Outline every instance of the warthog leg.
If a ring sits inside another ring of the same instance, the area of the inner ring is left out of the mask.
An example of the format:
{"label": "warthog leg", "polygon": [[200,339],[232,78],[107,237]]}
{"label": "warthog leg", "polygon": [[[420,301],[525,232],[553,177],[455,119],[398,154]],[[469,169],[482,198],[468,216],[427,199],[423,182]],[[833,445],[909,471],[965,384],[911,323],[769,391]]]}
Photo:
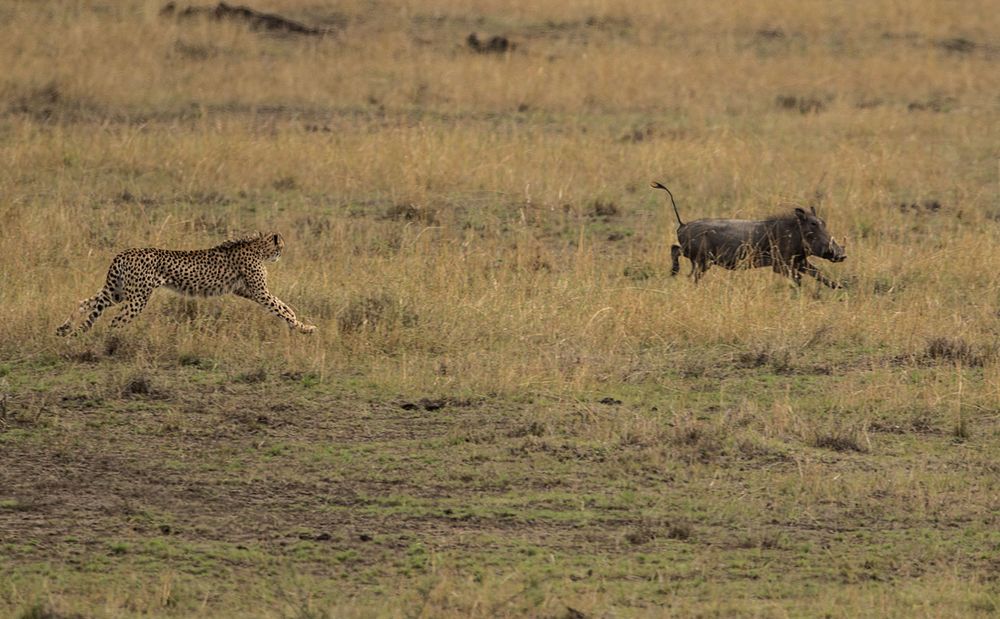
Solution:
{"label": "warthog leg", "polygon": [[814,266],[806,261],[803,261],[799,268],[799,270],[808,274],[815,278],[820,282],[828,287],[835,289],[844,287],[841,283],[831,280],[824,275]]}
{"label": "warthog leg", "polygon": [[680,269],[679,257],[680,257],[682,253],[682,249],[679,245],[675,244],[671,246],[671,257],[672,259],[671,276],[676,276]]}
{"label": "warthog leg", "polygon": [[801,259],[796,266],[798,271],[809,274],[823,284],[831,288],[836,289],[844,287],[841,283],[831,280],[824,275],[813,265],[805,259]]}
{"label": "warthog leg", "polygon": [[711,264],[701,259],[697,258],[692,261],[692,268],[690,276],[695,284],[697,284]]}

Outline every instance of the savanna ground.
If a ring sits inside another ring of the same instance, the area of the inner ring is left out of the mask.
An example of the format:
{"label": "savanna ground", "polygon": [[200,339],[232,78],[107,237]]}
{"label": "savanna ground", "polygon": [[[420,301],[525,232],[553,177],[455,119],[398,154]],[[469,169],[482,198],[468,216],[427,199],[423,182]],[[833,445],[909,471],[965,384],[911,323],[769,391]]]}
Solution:
{"label": "savanna ground", "polygon": [[[674,2],[260,1],[253,6],[330,30],[325,38],[256,32],[241,23],[159,16],[160,3],[107,1],[0,4],[0,576],[0,614],[17,617],[236,616],[276,617],[414,616],[994,616],[1000,608],[1000,129],[1000,14],[990,2]],[[281,231],[288,249],[270,272],[271,289],[320,330],[312,337],[291,334],[280,320],[236,297],[188,301],[161,290],[134,324],[112,333],[107,315],[84,337],[60,340],[53,331],[80,299],[98,291],[112,255],[129,246],[203,248],[251,230]],[[651,179],[672,187],[684,217],[755,217],[814,204],[848,248],[847,262],[819,267],[849,285],[844,291],[792,285],[772,273],[711,270],[699,286],[668,274],[675,219]],[[479,54],[465,44],[472,31],[509,37],[513,51]]]}

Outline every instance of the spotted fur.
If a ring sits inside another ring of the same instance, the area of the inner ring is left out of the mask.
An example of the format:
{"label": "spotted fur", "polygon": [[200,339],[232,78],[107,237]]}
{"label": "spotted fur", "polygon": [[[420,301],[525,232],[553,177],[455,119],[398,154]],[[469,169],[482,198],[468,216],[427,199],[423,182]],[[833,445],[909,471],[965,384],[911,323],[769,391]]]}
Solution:
{"label": "spotted fur", "polygon": [[[105,286],[96,296],[81,301],[77,309],[57,330],[58,335],[76,334],[87,331],[104,310],[114,305],[122,304],[120,311],[112,320],[111,327],[121,327],[136,317],[143,309],[153,291],[161,285],[190,296],[215,296],[232,293],[260,304],[302,333],[312,333],[316,327],[299,321],[291,309],[267,290],[265,261],[277,261],[284,247],[282,236],[276,233],[265,236],[260,234],[225,242],[213,248],[190,251],[179,251],[150,248],[129,249],[115,256],[109,269]],[[86,317],[74,331],[71,326],[81,315]]]}

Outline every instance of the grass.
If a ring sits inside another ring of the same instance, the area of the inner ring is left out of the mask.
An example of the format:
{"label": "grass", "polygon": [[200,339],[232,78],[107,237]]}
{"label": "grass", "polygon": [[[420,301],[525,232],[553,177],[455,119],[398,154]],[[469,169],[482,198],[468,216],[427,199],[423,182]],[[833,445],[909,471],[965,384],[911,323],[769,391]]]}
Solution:
{"label": "grass", "polygon": [[[1000,603],[996,577],[1000,371],[996,349],[1000,180],[996,156],[998,19],[984,2],[956,9],[936,3],[832,5],[771,0],[753,8],[650,2],[340,4],[335,7],[275,0],[254,7],[338,30],[323,40],[261,34],[239,24],[162,19],[156,2],[21,3],[2,9],[0,103],[0,413],[0,613],[20,617],[237,616],[992,616]],[[133,245],[197,249],[252,230],[281,231],[287,252],[269,271],[270,289],[319,331],[311,338],[289,333],[281,321],[235,297],[190,301],[159,291],[132,326],[112,333],[105,316],[82,338],[60,340],[53,332],[80,299],[95,294],[115,253]],[[683,217],[757,217],[814,203],[850,256],[844,264],[816,264],[848,288],[832,292],[809,280],[799,290],[768,271],[710,271],[699,285],[668,275],[675,216],[652,180],[670,185]],[[504,55],[475,54],[464,46],[471,31],[508,36],[518,47]]]}

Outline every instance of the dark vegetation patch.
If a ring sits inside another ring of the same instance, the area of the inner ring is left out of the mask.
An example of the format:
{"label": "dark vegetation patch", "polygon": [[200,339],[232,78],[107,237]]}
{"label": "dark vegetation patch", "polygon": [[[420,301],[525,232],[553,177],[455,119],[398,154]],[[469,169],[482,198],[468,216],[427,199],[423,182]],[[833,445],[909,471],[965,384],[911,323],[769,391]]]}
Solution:
{"label": "dark vegetation patch", "polygon": [[620,142],[634,143],[638,143],[650,140],[656,136],[656,131],[654,127],[650,125],[639,127],[634,127],[620,138]]}
{"label": "dark vegetation patch", "polygon": [[622,214],[620,207],[615,202],[608,200],[596,199],[590,203],[587,211],[587,215],[592,218],[599,218],[606,222]]}
{"label": "dark vegetation patch", "polygon": [[8,113],[26,115],[39,122],[46,123],[53,123],[74,122],[100,119],[108,116],[108,111],[86,98],[68,94],[56,81],[49,83],[15,96],[7,108]]}
{"label": "dark vegetation patch", "polygon": [[926,407],[925,409],[914,411],[907,420],[910,429],[914,432],[920,434],[935,434],[939,432],[936,412],[932,409]]}
{"label": "dark vegetation patch", "polygon": [[258,368],[258,369],[242,373],[235,378],[239,382],[247,384],[256,384],[264,382],[267,378],[267,374],[266,370],[262,368]]}
{"label": "dark vegetation patch", "polygon": [[416,410],[422,410],[431,412],[443,409],[447,407],[466,407],[472,404],[471,400],[448,398],[421,398],[415,402],[411,401],[403,401],[398,404],[400,409],[409,411]]}
{"label": "dark vegetation patch", "polygon": [[160,11],[161,17],[174,17],[181,19],[201,17],[219,21],[224,20],[243,23],[253,30],[277,33],[311,36],[321,36],[332,34],[333,30],[329,28],[317,28],[303,24],[280,15],[261,12],[246,6],[236,6],[221,2],[214,6],[189,6],[179,10],[176,3],[171,1],[165,4]]}
{"label": "dark vegetation patch", "polygon": [[775,103],[778,108],[789,111],[796,111],[804,115],[819,113],[825,111],[832,97],[828,95],[823,97],[803,95],[778,95],[775,99]]}
{"label": "dark vegetation patch", "polygon": [[560,39],[565,39],[585,45],[595,38],[623,38],[631,36],[634,30],[634,25],[630,17],[613,15],[597,16],[592,15],[579,20],[548,20],[528,26],[525,30],[527,36]]}
{"label": "dark vegetation patch", "polygon": [[683,541],[690,540],[694,534],[694,527],[690,522],[684,521],[670,523],[667,527],[665,537],[668,539]]}
{"label": "dark vegetation patch", "polygon": [[110,333],[105,337],[103,348],[106,357],[122,360],[126,360],[134,358],[139,351],[142,344],[133,337],[126,337],[119,333]]}
{"label": "dark vegetation patch", "polygon": [[178,365],[185,367],[190,367],[208,370],[213,369],[217,363],[210,358],[196,354],[187,352],[189,353],[181,353],[178,357]]}
{"label": "dark vegetation patch", "polygon": [[112,203],[122,205],[136,205],[144,207],[154,207],[163,204],[163,199],[157,196],[145,195],[137,195],[126,189],[117,194],[112,197]]}
{"label": "dark vegetation patch", "polygon": [[635,264],[631,265],[627,265],[623,270],[623,276],[633,281],[638,282],[649,280],[656,275],[656,268],[648,264]]}
{"label": "dark vegetation patch", "polygon": [[770,367],[775,373],[782,374],[793,373],[792,352],[786,349],[778,349],[767,346],[763,346],[736,353],[734,360],[734,366],[741,369],[755,369],[763,367]]}
{"label": "dark vegetation patch", "polygon": [[961,337],[942,337],[933,338],[929,340],[925,349],[924,356],[927,360],[958,363],[969,366],[982,366],[991,356],[990,351],[978,349]]}
{"label": "dark vegetation patch", "polygon": [[69,360],[80,363],[95,363],[101,360],[99,353],[92,349],[88,348],[82,350],[65,352],[62,356]]}
{"label": "dark vegetation patch", "polygon": [[915,42],[921,40],[921,35],[915,32],[900,32],[884,31],[881,36],[884,40],[893,41],[904,41]]}
{"label": "dark vegetation patch", "polygon": [[399,221],[416,222],[431,226],[438,224],[437,213],[433,208],[411,202],[401,202],[389,206],[382,215],[382,219],[394,221]]}
{"label": "dark vegetation patch", "polygon": [[197,61],[204,61],[213,59],[217,57],[222,53],[219,47],[212,44],[208,44],[186,43],[182,41],[176,41],[173,47],[173,53],[186,60]]}
{"label": "dark vegetation patch", "polygon": [[786,34],[784,30],[780,28],[760,28],[755,33],[756,37],[763,40],[778,40],[786,38]]}
{"label": "dark vegetation patch", "polygon": [[8,411],[8,406],[9,394],[3,391],[0,395],[0,433],[7,428],[11,417]]}
{"label": "dark vegetation patch", "polygon": [[550,432],[547,425],[536,420],[514,428],[508,432],[507,436],[514,438],[519,438],[529,436],[538,437],[542,437]]}
{"label": "dark vegetation patch", "polygon": [[837,426],[829,428],[816,430],[808,443],[814,447],[841,452],[848,452],[867,453],[868,449],[863,440],[862,433],[856,428],[844,426]]}
{"label": "dark vegetation patch", "polygon": [[633,530],[625,534],[625,538],[630,544],[637,545],[641,545],[646,544],[656,539],[656,533],[652,528],[643,526]]}
{"label": "dark vegetation patch", "polygon": [[737,452],[740,457],[745,460],[760,462],[778,463],[791,461],[792,459],[788,454],[783,451],[768,444],[758,437],[750,436],[736,440],[735,447]]}
{"label": "dark vegetation patch", "polygon": [[923,111],[937,113],[944,113],[952,111],[956,106],[958,101],[957,98],[949,96],[935,96],[928,99],[920,101],[912,101],[907,106],[907,110],[911,112],[921,112]]}
{"label": "dark vegetation patch", "polygon": [[308,133],[332,133],[333,129],[327,124],[319,124],[307,123],[303,126],[303,130]]}
{"label": "dark vegetation patch", "polygon": [[129,378],[125,383],[121,390],[122,397],[141,397],[154,398],[163,397],[163,393],[154,388],[152,380],[150,377],[143,374],[138,374]]}
{"label": "dark vegetation patch", "polygon": [[911,213],[928,212],[935,213],[941,210],[942,206],[941,202],[935,199],[931,199],[927,200],[910,202],[899,202],[899,211],[906,213]]}
{"label": "dark vegetation patch", "polygon": [[868,429],[874,432],[880,432],[884,434],[920,434],[932,436],[941,434],[941,412],[933,407],[919,407],[902,416],[885,416],[875,419],[868,423]]}
{"label": "dark vegetation patch", "polygon": [[666,434],[667,441],[675,447],[677,456],[689,463],[695,462],[708,463],[715,461],[725,453],[724,442],[724,437],[721,430],[713,427],[706,422],[692,418],[682,418],[677,420]]}
{"label": "dark vegetation patch", "polygon": [[42,602],[38,602],[28,607],[16,619],[86,619],[84,615],[77,613],[67,613],[57,610],[50,606]]}
{"label": "dark vegetation patch", "polygon": [[770,550],[783,548],[781,534],[773,531],[765,531],[763,532],[755,532],[742,539],[738,544],[739,548]]}
{"label": "dark vegetation patch", "polygon": [[802,34],[779,27],[764,26],[752,31],[741,32],[741,37],[737,44],[741,49],[745,49],[761,57],[787,56],[803,53],[809,44],[808,38]]}
{"label": "dark vegetation patch", "polygon": [[484,54],[503,54],[516,49],[517,44],[511,41],[505,36],[499,35],[495,35],[482,38],[475,32],[469,34],[466,40],[466,44],[469,49],[477,53]]}
{"label": "dark vegetation patch", "polygon": [[859,100],[855,104],[856,109],[873,109],[882,106],[885,102],[880,98],[867,98]]}
{"label": "dark vegetation patch", "polygon": [[970,53],[976,50],[978,46],[975,41],[962,37],[955,37],[934,41],[934,45],[949,52],[961,54],[965,54]]}
{"label": "dark vegetation patch", "polygon": [[333,218],[326,216],[309,214],[295,219],[292,224],[294,229],[299,235],[307,237],[322,237],[330,233],[333,229]]}
{"label": "dark vegetation patch", "polygon": [[272,182],[272,187],[277,191],[292,191],[298,189],[298,182],[294,176],[283,176]]}

